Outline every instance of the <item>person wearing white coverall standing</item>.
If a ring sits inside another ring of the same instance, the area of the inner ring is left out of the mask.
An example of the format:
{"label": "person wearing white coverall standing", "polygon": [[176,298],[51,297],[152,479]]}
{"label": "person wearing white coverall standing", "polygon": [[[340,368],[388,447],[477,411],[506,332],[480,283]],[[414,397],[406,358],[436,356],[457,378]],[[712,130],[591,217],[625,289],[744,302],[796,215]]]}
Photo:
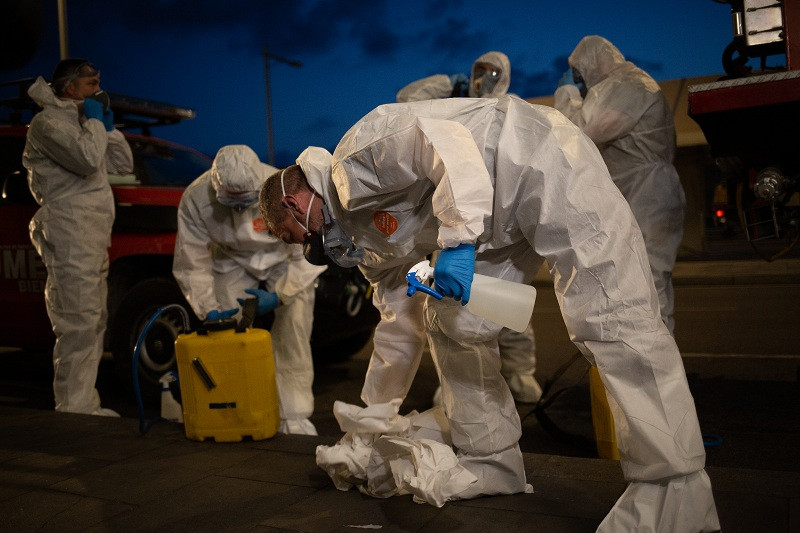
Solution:
{"label": "person wearing white coverall standing", "polygon": [[315,297],[314,280],[327,268],[314,266],[306,261],[300,245],[288,245],[269,234],[257,206],[258,192],[265,179],[277,169],[261,162],[253,150],[246,145],[228,145],[219,150],[210,169],[188,186],[181,198],[178,214],[178,229],[173,264],[173,274],[196,315],[202,319],[229,317],[238,312],[237,304],[250,294],[257,297],[259,316],[274,310],[275,318],[271,329],[281,421],[280,431],[285,433],[316,435],[316,429],[310,420],[314,407],[312,387],[314,374],[310,342]]}
{"label": "person wearing white coverall standing", "polygon": [[[351,438],[350,443],[373,443],[373,452],[348,456],[339,465],[325,464],[326,449],[317,449],[317,461],[341,488],[356,484],[362,491],[384,496],[412,492],[417,500],[433,501],[437,494],[451,500],[528,491],[519,440],[522,425],[509,390],[501,375],[497,339],[500,327],[469,313],[462,305],[468,298],[473,272],[520,282],[541,266],[536,256],[546,259],[570,339],[600,372],[615,418],[622,470],[629,485],[599,527],[601,531],[641,530],[706,531],[720,529],[710,483],[704,469],[705,453],[695,408],[676,342],[662,321],[641,232],[592,141],[558,111],[507,96],[496,99],[450,99],[378,106],[347,131],[332,155],[313,146],[298,156],[298,165],[270,177],[261,192],[260,205],[271,231],[287,242],[301,242],[306,235],[326,235],[333,226],[352,237],[352,259],[362,254],[360,267],[375,288],[382,318],[389,321],[398,314],[413,314],[415,326],[426,334],[445,394],[445,411],[458,461],[425,465],[426,454],[414,454],[415,461],[401,462],[399,449],[430,449],[430,441],[411,438]],[[390,365],[370,362],[362,399],[370,406],[403,397],[419,362],[408,356]],[[435,273],[435,289],[452,298],[406,297],[406,274],[412,265],[439,250]],[[369,479],[374,464],[390,471],[379,479]],[[448,490],[457,479],[470,481],[453,492]],[[334,222],[324,224],[326,210]],[[373,417],[371,427],[381,426]]]}
{"label": "person wearing white coverall standing", "polygon": [[111,409],[103,408],[95,386],[107,319],[107,278],[109,265],[108,250],[115,212],[113,195],[108,180],[108,172],[129,173],[133,168],[132,152],[126,138],[114,127],[113,112],[99,101],[89,98],[100,90],[100,72],[86,59],[68,58],[58,63],[52,77],[52,86],[39,76],[27,93],[42,109],[31,121],[23,154],[23,164],[27,170],[30,190],[40,207],[29,224],[30,237],[47,270],[45,303],[56,339],[53,350],[55,411],[109,416],[120,416]]}
{"label": "person wearing white coverall standing", "polygon": [[[410,83],[397,93],[397,103],[412,102],[429,99],[437,99],[462,96],[486,98],[496,98],[506,94],[510,85],[510,62],[506,54],[496,51],[491,51],[481,55],[473,63],[469,80],[468,91],[458,91],[458,76],[447,76],[443,74],[436,74]],[[524,332],[519,332],[506,328],[501,329],[498,339],[502,364],[501,371],[516,401],[527,403],[535,403],[540,399],[542,390],[534,375],[536,367],[536,346],[533,328],[530,324]],[[441,404],[441,385],[434,394],[434,404]],[[395,351],[401,345],[395,340],[386,349]],[[533,282],[533,276],[522,281],[528,285]],[[403,317],[397,317],[398,322]]]}
{"label": "person wearing white coverall standing", "polygon": [[671,332],[675,330],[672,273],[683,234],[685,197],[673,160],[676,149],[675,129],[673,115],[658,84],[644,71],[625,59],[623,55],[612,43],[600,36],[587,36],[582,39],[568,58],[574,77],[584,81],[587,91],[584,99],[569,79],[555,91],[555,107],[581,128],[598,146],[613,180],[628,202],[643,234],[653,278],[659,296],[662,318]]}

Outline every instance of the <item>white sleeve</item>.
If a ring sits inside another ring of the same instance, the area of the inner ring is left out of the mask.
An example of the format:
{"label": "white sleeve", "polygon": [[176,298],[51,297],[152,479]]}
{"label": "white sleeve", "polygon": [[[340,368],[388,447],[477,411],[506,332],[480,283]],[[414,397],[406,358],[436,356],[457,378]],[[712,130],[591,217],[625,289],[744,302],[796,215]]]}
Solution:
{"label": "white sleeve", "polygon": [[[627,134],[636,126],[642,115],[653,102],[652,96],[637,85],[618,79],[609,78],[591,88],[582,102],[576,86],[562,86],[557,89],[555,97],[555,107],[564,114],[598,145],[610,142]],[[577,93],[578,100],[574,99]]]}
{"label": "white sleeve", "polygon": [[209,245],[210,238],[205,225],[194,202],[185,193],[179,205],[178,216],[178,228],[173,263],[173,274],[187,300],[198,317],[204,319],[209,311],[216,309],[218,305],[214,291],[213,260]]}
{"label": "white sleeve", "polygon": [[310,263],[304,258],[302,245],[296,244],[294,245],[288,245],[289,256],[286,260],[288,264],[286,273],[276,282],[275,291],[278,295],[281,302],[285,305],[290,304],[297,295],[302,292],[310,285],[312,285],[319,275],[327,269],[327,266],[317,266]]}
{"label": "white sleeve", "polygon": [[129,144],[122,133],[118,130],[114,129],[108,133],[108,144],[105,156],[106,157],[107,171],[114,174],[127,174],[133,172],[133,158],[131,149]]}
{"label": "white sleeve", "polygon": [[449,76],[442,74],[436,74],[410,83],[398,91],[396,98],[398,103],[412,102],[424,100],[447,98],[451,96],[453,89]]}
{"label": "white sleeve", "polygon": [[422,180],[429,180],[435,187],[432,199],[433,214],[439,221],[439,246],[452,247],[462,243],[475,243],[484,230],[484,219],[492,214],[493,185],[480,150],[468,129],[458,122],[444,119],[425,118],[400,113],[384,115],[350,130],[337,147],[332,168],[332,178],[343,207],[349,210],[370,209],[375,203],[377,190],[381,197],[397,197],[412,189]]}
{"label": "white sleeve", "polygon": [[578,124],[580,112],[583,106],[583,99],[580,94],[578,86],[566,84],[557,88],[554,97],[554,107],[572,121],[573,123]]}
{"label": "white sleeve", "polygon": [[87,119],[78,127],[66,121],[62,117],[49,114],[43,112],[32,120],[28,133],[28,137],[45,156],[77,176],[88,176],[98,171],[101,165],[108,143],[108,137],[101,121],[94,119]]}
{"label": "white sleeve", "polygon": [[469,130],[459,122],[427,118],[418,118],[418,136],[415,148],[415,166],[437,186],[432,199],[433,213],[440,222],[439,233],[439,244],[443,247],[454,247],[461,243],[475,243],[484,230],[484,219],[491,216],[494,188],[480,151]]}

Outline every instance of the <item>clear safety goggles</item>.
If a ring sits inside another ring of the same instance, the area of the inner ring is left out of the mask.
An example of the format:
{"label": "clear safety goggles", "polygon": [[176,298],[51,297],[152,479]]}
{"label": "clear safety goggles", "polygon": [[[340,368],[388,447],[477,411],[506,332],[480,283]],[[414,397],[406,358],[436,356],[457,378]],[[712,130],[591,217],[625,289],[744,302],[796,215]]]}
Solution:
{"label": "clear safety goggles", "polygon": [[231,194],[222,195],[218,194],[217,199],[219,203],[240,212],[256,204],[258,200],[258,192],[244,192],[244,193],[229,195]]}
{"label": "clear safety goggles", "polygon": [[[80,77],[89,77],[100,76],[100,72],[90,61],[85,61],[77,66],[72,73],[68,75],[53,81],[53,85],[57,87],[65,88],[76,79]],[[87,69],[85,72],[81,72],[85,69]]]}
{"label": "clear safety goggles", "polygon": [[363,259],[364,252],[357,247],[330,215],[327,206],[323,204],[322,208],[324,221],[322,238],[324,253],[335,263],[344,268],[350,268],[359,265]]}
{"label": "clear safety goggles", "polygon": [[481,63],[474,66],[472,73],[472,85],[475,92],[479,95],[483,96],[491,93],[499,81],[502,75],[502,69],[498,68],[493,65],[486,63]]}

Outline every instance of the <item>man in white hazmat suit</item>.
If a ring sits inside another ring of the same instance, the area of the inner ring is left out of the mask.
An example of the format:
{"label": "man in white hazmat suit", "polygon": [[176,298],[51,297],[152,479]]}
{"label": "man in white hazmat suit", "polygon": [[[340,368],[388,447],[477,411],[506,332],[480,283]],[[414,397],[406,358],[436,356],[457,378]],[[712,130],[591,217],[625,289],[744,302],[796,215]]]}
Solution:
{"label": "man in white hazmat suit", "polygon": [[628,202],[642,232],[655,285],[658,292],[662,318],[670,331],[674,331],[674,299],[671,275],[683,234],[685,196],[673,160],[676,148],[675,131],[673,115],[658,84],[644,71],[625,59],[621,52],[609,41],[599,36],[587,36],[582,39],[568,58],[574,77],[584,82],[587,90],[584,100],[576,86],[570,83],[569,73],[555,94],[555,107],[581,128],[598,146],[613,180]]}
{"label": "man in white hazmat suit", "polygon": [[108,250],[115,212],[113,195],[108,180],[108,172],[129,173],[133,168],[132,152],[126,138],[114,127],[113,114],[108,105],[89,97],[100,91],[100,72],[86,59],[68,58],[59,62],[54,71],[51,86],[40,76],[27,92],[42,109],[31,120],[22,161],[28,172],[29,188],[40,207],[29,224],[30,237],[47,270],[45,301],[56,339],[53,350],[55,411],[59,411],[119,417],[115,411],[102,407],[95,385],[99,363],[103,353],[103,340],[107,319],[107,301]]}
{"label": "man in white hazmat suit", "polygon": [[[510,62],[505,53],[491,50],[474,60],[467,90],[459,90],[457,83],[457,76],[433,75],[411,83],[397,93],[397,101],[401,103],[462,96],[496,98],[505,95],[510,85]],[[535,403],[541,398],[542,390],[534,375],[536,367],[536,347],[533,327],[530,324],[525,332],[519,332],[506,328],[501,329],[498,339],[502,364],[501,371],[508,384],[514,400],[526,403]],[[434,394],[434,404],[441,404],[441,385]],[[396,339],[385,348],[395,350],[403,345]],[[532,276],[522,281],[528,285],[534,280]],[[397,321],[401,321],[404,317],[397,316]]]}
{"label": "man in white hazmat suit", "polygon": [[219,150],[210,170],[201,175],[184,191],[179,206],[177,235],[173,266],[173,274],[195,313],[202,319],[230,317],[238,311],[237,306],[249,293],[257,297],[259,316],[275,310],[275,318],[271,329],[281,419],[280,432],[316,435],[316,429],[310,419],[314,406],[312,387],[314,373],[310,343],[315,295],[313,282],[325,268],[311,265],[304,259],[301,246],[287,244],[269,234],[257,206],[258,192],[265,179],[277,169],[261,162],[253,150],[246,145],[228,145]]}
{"label": "man in white hazmat suit", "polygon": [[[624,198],[611,180],[596,146],[573,124],[553,108],[533,106],[511,95],[495,99],[451,99],[379,106],[348,130],[331,157],[324,149],[310,147],[299,156],[297,165],[270,177],[261,192],[260,205],[271,231],[287,242],[300,242],[307,236],[329,240],[336,229],[339,246],[329,245],[328,254],[354,262],[361,256],[361,268],[375,288],[382,319],[391,324],[395,314],[413,314],[419,329],[425,331],[445,394],[444,405],[458,464],[436,472],[434,485],[448,485],[465,470],[472,474],[469,485],[448,496],[448,500],[527,491],[522,455],[518,445],[522,426],[511,395],[501,375],[497,342],[498,326],[469,313],[461,305],[468,300],[473,272],[519,282],[540,266],[530,251],[547,260],[562,315],[573,342],[599,370],[614,413],[623,472],[630,484],[600,526],[601,531],[646,530],[705,531],[719,529],[709,478],[704,471],[705,453],[695,409],[676,343],[662,321],[640,231]],[[364,402],[389,402],[404,395],[419,362],[409,358],[391,365],[371,363],[365,380],[375,395]],[[448,298],[406,297],[405,274],[413,264],[438,249],[434,287]],[[399,479],[397,453],[384,461],[392,473],[380,480],[385,488]],[[341,476],[370,487],[362,472],[348,471]],[[369,458],[369,465],[380,464],[380,438]],[[420,474],[427,466],[420,459],[412,468]],[[423,479],[411,480],[407,487],[418,490]],[[407,446],[408,440],[392,438],[389,444]],[[447,487],[431,487],[446,495]]]}

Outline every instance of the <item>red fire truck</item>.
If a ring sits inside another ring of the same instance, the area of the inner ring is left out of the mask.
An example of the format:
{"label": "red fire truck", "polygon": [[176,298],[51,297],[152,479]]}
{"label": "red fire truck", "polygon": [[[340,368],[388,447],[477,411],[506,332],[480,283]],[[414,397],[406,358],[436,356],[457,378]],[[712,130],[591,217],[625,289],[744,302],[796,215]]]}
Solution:
{"label": "red fire truck", "polygon": [[787,254],[798,241],[800,214],[800,2],[785,0],[715,0],[730,5],[734,39],[723,52],[722,62],[726,75],[717,81],[690,86],[688,96],[689,114],[702,129],[714,157],[739,221],[748,241],[764,259],[772,260]]}

